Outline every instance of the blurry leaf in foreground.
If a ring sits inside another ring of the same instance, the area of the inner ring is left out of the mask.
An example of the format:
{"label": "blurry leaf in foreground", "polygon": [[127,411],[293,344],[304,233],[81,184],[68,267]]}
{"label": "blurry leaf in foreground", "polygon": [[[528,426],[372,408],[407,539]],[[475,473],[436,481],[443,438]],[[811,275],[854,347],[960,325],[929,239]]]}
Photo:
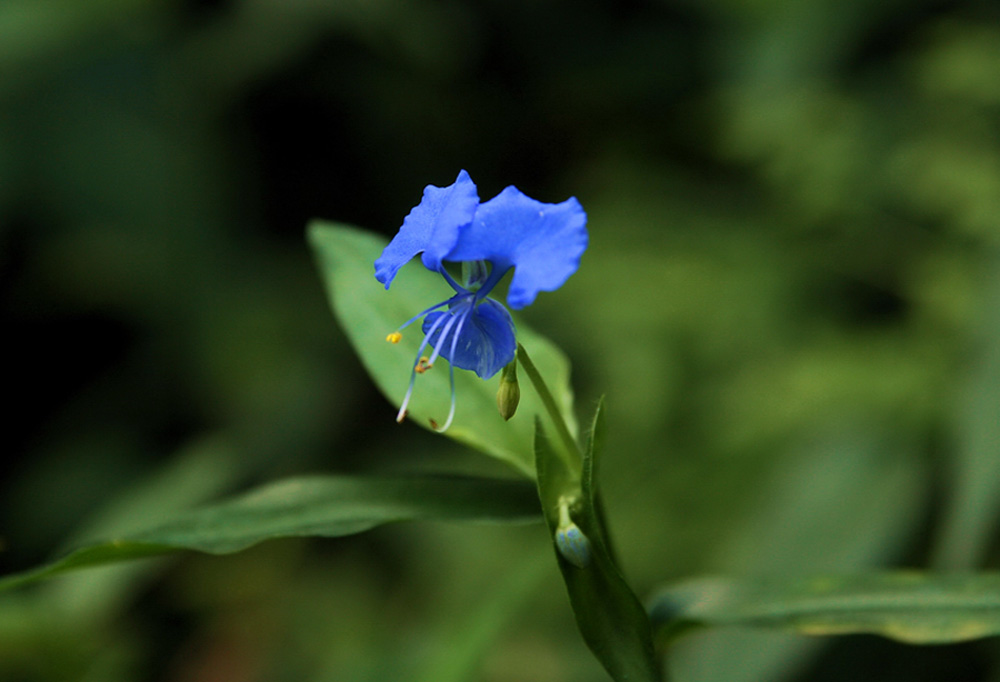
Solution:
{"label": "blurry leaf in foreground", "polygon": [[[845,427],[838,422],[812,434],[782,455],[770,472],[753,480],[756,490],[750,506],[734,515],[727,537],[714,544],[711,574],[774,578],[778,576],[801,577],[823,574],[857,574],[870,572],[894,560],[912,538],[922,514],[928,471],[920,460],[913,457],[910,442],[855,420]],[[696,632],[671,646],[670,666],[676,677],[687,682],[755,682],[759,680],[788,679],[818,651],[823,642],[775,629],[720,628]]]}
{"label": "blurry leaf in foreground", "polygon": [[[62,544],[60,550],[69,550],[99,542],[112,535],[128,536],[133,532],[152,527],[162,520],[208,503],[232,490],[240,474],[238,450],[222,433],[192,441],[155,471],[116,494],[108,493],[106,503],[82,523],[67,543]],[[50,583],[47,587],[47,604],[58,605],[59,617],[94,620],[101,615],[108,616],[128,603],[147,581],[153,568],[149,563],[131,563],[117,565],[115,570],[76,573],[72,579]]]}
{"label": "blurry leaf in foreground", "polygon": [[937,575],[910,573],[893,573],[846,577],[824,577],[795,581],[710,578],[692,580],[663,590],[652,601],[650,610],[655,630],[667,636],[698,626],[730,626],[774,628],[810,635],[876,634],[910,644],[942,644],[1000,635],[1000,574]]}
{"label": "blurry leaf in foreground", "polygon": [[[369,374],[389,401],[398,406],[405,394],[421,333],[406,334],[399,343],[386,343],[386,336],[423,307],[448,293],[448,286],[441,277],[416,263],[407,267],[391,293],[375,280],[373,263],[388,243],[380,236],[340,225],[316,222],[309,228],[309,240],[316,253],[333,311]],[[454,422],[443,434],[510,464],[527,476],[534,477],[533,426],[531,415],[543,413],[537,396],[524,392],[517,416],[507,423],[497,411],[496,396],[500,378],[487,382],[466,371],[455,371],[457,410]],[[562,352],[549,341],[516,321],[518,339],[531,348],[533,357],[547,380],[566,421],[573,427],[569,364]],[[413,397],[408,406],[409,418],[422,427],[432,429],[431,420],[443,421],[449,410],[450,391],[447,367],[442,365],[441,371],[426,371],[418,377]],[[387,410],[386,427],[392,427],[392,418]]]}
{"label": "blurry leaf in foreground", "polygon": [[958,445],[955,455],[946,459],[950,474],[945,513],[934,555],[933,565],[940,570],[971,570],[980,564],[996,533],[1000,508],[1000,450],[996,447],[1000,439],[1000,259],[992,258],[992,270],[983,288],[983,301],[974,338],[978,352],[973,358],[964,381],[954,420]]}
{"label": "blurry leaf in foreground", "polygon": [[0,579],[0,590],[12,588],[74,569],[170,553],[182,550],[195,550],[213,554],[233,553],[268,539],[307,536],[336,537],[359,533],[385,523],[409,520],[448,520],[502,522],[530,522],[538,519],[538,499],[533,485],[526,481],[448,476],[317,476],[292,479],[269,484],[232,500],[184,514],[149,529],[83,547],[48,565]]}
{"label": "blurry leaf in foreground", "polygon": [[[551,569],[550,558],[533,549],[523,557],[512,559],[497,576],[481,576],[488,587],[477,593],[475,601],[468,603],[461,617],[450,617],[439,625],[436,632],[431,628],[429,633],[441,646],[429,647],[427,659],[420,674],[412,678],[421,682],[459,682],[474,679],[488,651],[495,646],[498,638],[510,624],[517,612],[523,610],[534,593],[538,590],[543,578]],[[544,550],[544,545],[537,546]]]}
{"label": "blurry leaf in foreground", "polygon": [[538,470],[538,487],[549,529],[554,536],[567,522],[567,497],[574,497],[572,521],[587,544],[586,560],[578,560],[579,553],[565,554],[565,548],[557,544],[559,563],[580,631],[588,646],[614,680],[646,681],[655,682],[661,680],[660,665],[654,654],[650,625],[646,612],[618,570],[611,558],[599,512],[595,506],[594,466],[604,440],[604,413],[602,401],[596,412],[590,442],[584,455],[582,473],[578,484],[538,422],[536,440],[536,455]]}

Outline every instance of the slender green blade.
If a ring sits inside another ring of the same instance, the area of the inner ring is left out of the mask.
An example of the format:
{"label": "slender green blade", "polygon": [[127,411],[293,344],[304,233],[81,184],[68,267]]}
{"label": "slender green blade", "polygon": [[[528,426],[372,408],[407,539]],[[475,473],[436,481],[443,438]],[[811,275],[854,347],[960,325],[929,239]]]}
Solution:
{"label": "slender green blade", "polygon": [[541,544],[523,557],[511,561],[499,575],[483,576],[489,588],[480,587],[474,599],[464,602],[463,613],[459,616],[449,613],[447,620],[424,631],[431,641],[441,645],[428,647],[428,658],[419,675],[414,675],[413,679],[419,682],[462,682],[475,679],[484,659],[519,611],[526,610],[527,605],[539,588],[551,565],[547,556],[536,550],[545,549]]}
{"label": "slender green blade", "polygon": [[536,434],[536,456],[539,492],[549,529],[555,536],[560,520],[560,499],[568,495],[576,497],[572,519],[588,540],[589,560],[583,567],[575,565],[557,550],[558,561],[581,634],[589,647],[614,680],[658,682],[663,677],[653,649],[650,625],[646,612],[616,567],[608,550],[605,531],[595,503],[595,466],[604,437],[603,401],[597,408],[589,445],[583,457],[583,470],[579,480],[570,472],[546,436],[539,419]]}
{"label": "slender green blade", "polygon": [[233,553],[269,539],[305,536],[336,537],[359,533],[385,523],[410,520],[443,520],[497,522],[527,522],[539,519],[538,499],[533,485],[528,481],[466,477],[417,475],[409,476],[319,476],[296,478],[270,484],[234,499],[180,515],[148,529],[85,545],[46,566],[0,579],[0,591],[78,568],[100,565],[188,550],[217,554]]}
{"label": "slender green blade", "polygon": [[[814,433],[781,455],[782,463],[755,481],[754,503],[731,522],[728,535],[715,539],[713,555],[707,562],[715,575],[800,578],[821,574],[858,575],[880,570],[910,544],[923,513],[928,471],[913,456],[909,441],[860,424],[848,426],[838,424]],[[819,652],[822,641],[775,629],[713,628],[683,639],[670,647],[670,666],[676,677],[691,682],[752,682],[787,678]]]}
{"label": "slender green blade", "polygon": [[846,577],[822,577],[796,581],[705,578],[679,584],[661,591],[651,602],[651,616],[657,631],[666,634],[676,633],[694,626],[733,626],[780,629],[810,635],[874,634],[912,644],[942,644],[1000,635],[1000,574],[939,575],[912,573],[889,573]]}
{"label": "slender green blade", "polygon": [[[332,309],[367,371],[388,400],[397,407],[403,400],[422,336],[419,320],[403,331],[403,339],[397,344],[387,343],[386,336],[421,311],[448,298],[454,293],[440,275],[430,272],[416,262],[404,267],[388,292],[374,277],[373,263],[387,244],[381,236],[340,225],[316,222],[309,227],[309,239],[317,257]],[[543,412],[538,397],[524,390],[518,412],[508,423],[500,415],[496,403],[499,375],[485,382],[469,371],[455,370],[457,410],[453,425],[443,434],[510,464],[526,475],[534,477],[532,415]],[[531,348],[533,357],[548,381],[565,419],[573,429],[572,408],[573,398],[569,381],[569,362],[558,348],[517,320],[517,338]],[[447,361],[437,362],[434,369],[418,376],[408,409],[409,419],[425,428],[431,428],[431,419],[443,425],[450,407],[449,369]],[[395,412],[386,410],[386,426],[390,426]]]}
{"label": "slender green blade", "polygon": [[991,276],[984,287],[982,308],[977,318],[979,328],[975,330],[974,342],[978,347],[967,371],[954,421],[958,446],[955,455],[945,460],[949,472],[945,512],[933,558],[933,566],[943,570],[971,570],[980,565],[995,535],[1000,518],[1000,452],[996,444],[1000,441],[1000,308],[1000,259],[993,259]]}

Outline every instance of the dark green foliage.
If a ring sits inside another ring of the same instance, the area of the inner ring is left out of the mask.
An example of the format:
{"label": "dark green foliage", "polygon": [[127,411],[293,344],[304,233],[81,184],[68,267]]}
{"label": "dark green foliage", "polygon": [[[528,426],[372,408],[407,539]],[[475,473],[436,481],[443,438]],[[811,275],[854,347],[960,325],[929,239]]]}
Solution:
{"label": "dark green foliage", "polygon": [[[510,476],[510,463],[471,454],[445,439],[393,421],[394,414],[331,317],[302,226],[314,218],[360,225],[389,237],[428,182],[445,183],[467,167],[488,197],[510,183],[545,202],[576,195],[588,213],[592,242],[579,271],[557,295],[541,296],[525,320],[570,356],[581,417],[606,393],[613,418],[601,465],[602,497],[622,570],[639,596],[691,576],[721,574],[740,579],[860,574],[874,568],[996,569],[1000,468],[997,464],[1000,190],[1000,19],[989,2],[536,2],[340,1],[9,0],[0,6],[0,300],[8,352],[5,461],[0,465],[1,574],[24,572],[89,539],[118,536],[267,481],[319,471],[451,470]],[[580,640],[549,555],[533,590],[506,573],[512,557],[550,542],[542,527],[409,524],[337,540],[273,542],[226,558],[185,558],[76,572],[0,598],[0,680],[192,680],[221,668],[226,679],[317,680],[435,679],[428,670],[492,682],[607,679]],[[821,664],[851,680],[991,679],[997,675],[994,641],[926,649],[853,644],[850,656],[815,656],[819,640],[726,629],[700,631],[677,643],[671,667],[677,680],[822,680]],[[530,435],[534,415],[522,405],[507,426]],[[976,664],[953,675],[934,674],[966,655]],[[494,629],[465,628],[479,606]]]}

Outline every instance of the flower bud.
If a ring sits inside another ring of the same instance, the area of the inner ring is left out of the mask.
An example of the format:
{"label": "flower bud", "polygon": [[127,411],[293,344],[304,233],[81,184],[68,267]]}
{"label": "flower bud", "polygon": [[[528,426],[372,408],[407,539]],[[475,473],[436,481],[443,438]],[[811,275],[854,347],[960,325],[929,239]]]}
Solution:
{"label": "flower bud", "polygon": [[559,553],[564,559],[577,568],[584,569],[591,563],[591,548],[590,541],[580,528],[572,521],[569,511],[570,501],[564,497],[560,499],[559,515],[560,519],[554,538]]}
{"label": "flower bud", "polygon": [[502,369],[500,385],[497,395],[497,403],[499,411],[505,421],[510,419],[515,413],[519,403],[520,393],[516,370],[517,366],[516,357]]}

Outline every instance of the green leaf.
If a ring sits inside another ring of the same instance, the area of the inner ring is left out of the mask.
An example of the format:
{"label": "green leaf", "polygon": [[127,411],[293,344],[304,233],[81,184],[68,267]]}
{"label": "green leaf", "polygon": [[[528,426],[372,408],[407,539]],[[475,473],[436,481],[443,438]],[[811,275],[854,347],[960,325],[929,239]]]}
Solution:
{"label": "green leaf", "polygon": [[425,628],[424,635],[432,642],[441,645],[427,647],[429,656],[420,674],[413,678],[422,682],[460,682],[475,679],[483,660],[518,612],[525,609],[534,592],[538,591],[543,578],[551,566],[550,561],[537,550],[545,547],[539,545],[518,559],[512,559],[498,575],[483,576],[484,582],[470,601],[465,601],[461,615],[448,614],[448,618],[436,627]]}
{"label": "green leaf", "polygon": [[[316,222],[309,227],[309,240],[317,256],[332,309],[370,376],[389,401],[397,407],[404,397],[422,335],[418,322],[403,331],[403,340],[397,344],[386,343],[386,336],[422,310],[449,297],[453,293],[442,277],[423,268],[417,261],[403,268],[389,292],[374,278],[373,263],[387,243],[381,236],[340,225]],[[524,391],[518,413],[507,423],[500,415],[496,404],[499,376],[485,382],[469,371],[455,370],[457,410],[453,425],[443,434],[508,463],[529,477],[534,477],[532,416],[544,410],[537,396]],[[572,408],[573,398],[569,380],[569,362],[558,348],[516,319],[518,340],[530,349],[538,367],[546,375],[565,420],[573,428]],[[410,420],[427,429],[431,419],[442,424],[449,411],[450,393],[447,361],[418,377],[408,411]],[[390,427],[395,411],[386,410],[386,425]]]}
{"label": "green leaf", "polygon": [[545,434],[540,419],[536,427],[536,457],[539,493],[549,528],[554,537],[560,522],[560,500],[568,495],[574,497],[572,520],[589,540],[589,563],[581,568],[566,560],[557,549],[558,561],[581,634],[589,647],[614,680],[636,682],[642,681],[655,682],[661,680],[661,671],[653,649],[650,625],[646,612],[612,561],[606,541],[607,535],[595,505],[595,466],[604,438],[604,410],[602,401],[596,412],[588,448],[584,454],[582,474],[578,482]]}
{"label": "green leaf", "polygon": [[944,459],[949,471],[944,520],[939,530],[938,542],[934,552],[933,565],[941,570],[971,570],[981,563],[995,535],[1000,518],[1000,452],[996,445],[1000,440],[1000,306],[1000,261],[993,258],[989,281],[984,285],[983,304],[977,318],[978,327],[973,334],[977,350],[967,370],[954,421],[958,446],[955,455]]}
{"label": "green leaf", "polygon": [[465,477],[416,475],[410,476],[320,476],[297,478],[269,484],[232,500],[181,515],[151,528],[84,546],[41,568],[0,578],[0,590],[12,588],[74,569],[188,550],[217,554],[233,553],[269,539],[305,536],[336,537],[359,533],[381,524],[409,520],[450,520],[508,522],[526,522],[538,519],[538,500],[533,486],[527,481]]}
{"label": "green leaf", "polygon": [[[95,544],[112,535],[127,536],[133,531],[146,529],[185,511],[207,504],[234,490],[239,474],[239,450],[224,434],[194,438],[154,471],[131,483],[119,492],[109,490],[104,504],[91,515],[83,520],[75,532],[53,553],[57,556],[70,550]],[[156,566],[146,562],[119,563],[114,570],[79,572],[74,574],[73,579],[56,581],[47,585],[44,599],[58,606],[60,618],[95,622],[103,618],[108,619],[123,609],[147,583]]]}
{"label": "green leaf", "polygon": [[[881,569],[911,543],[923,513],[928,472],[920,460],[913,459],[911,442],[856,421],[845,425],[835,421],[784,452],[766,475],[754,480],[755,491],[747,508],[730,520],[728,534],[714,538],[713,556],[706,562],[717,575],[800,578],[820,574],[864,574]],[[670,666],[676,677],[689,682],[749,682],[785,678],[819,652],[821,641],[774,629],[720,628],[700,631],[694,636],[685,638],[670,648]]]}
{"label": "green leaf", "polygon": [[912,573],[892,573],[850,577],[822,577],[796,581],[707,578],[683,583],[660,592],[651,602],[651,614],[656,630],[666,635],[675,634],[693,626],[734,626],[781,629],[809,635],[874,634],[913,644],[942,644],[1000,635],[1000,574],[939,575]]}

